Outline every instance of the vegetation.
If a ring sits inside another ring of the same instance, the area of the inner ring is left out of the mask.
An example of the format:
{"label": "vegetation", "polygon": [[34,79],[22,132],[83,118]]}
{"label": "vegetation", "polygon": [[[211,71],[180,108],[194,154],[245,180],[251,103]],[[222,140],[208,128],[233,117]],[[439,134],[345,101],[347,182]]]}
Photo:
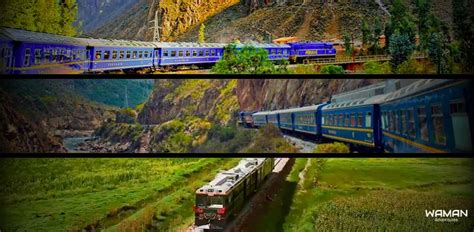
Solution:
{"label": "vegetation", "polygon": [[76,20],[77,10],[78,10],[76,0],[65,0],[61,1],[51,0],[26,0],[22,1],[6,0],[2,2],[2,13],[0,16],[0,26],[27,30],[41,32],[71,36],[75,36],[77,30],[73,24]]}
{"label": "vegetation", "polygon": [[315,148],[314,153],[349,153],[350,151],[349,147],[342,143],[338,142],[335,142],[331,144],[330,143],[326,144],[318,144]]}
{"label": "vegetation", "polygon": [[287,140],[283,138],[281,131],[278,128],[271,124],[268,124],[263,127],[259,129],[258,133],[252,145],[243,151],[247,153],[296,153],[299,151],[295,147],[290,144]]}
{"label": "vegetation", "polygon": [[325,65],[321,67],[320,73],[323,74],[344,74],[345,72],[342,66],[336,65]]}
{"label": "vegetation", "polygon": [[224,48],[224,52],[223,59],[217,62],[212,68],[212,73],[225,74],[281,74],[288,73],[287,66],[289,61],[285,60],[281,60],[275,64],[270,60],[268,58],[268,53],[265,49],[255,48],[255,47],[246,45],[239,49],[238,50],[236,44],[232,43]]}
{"label": "vegetation", "polygon": [[199,43],[205,43],[205,25],[203,24],[202,23],[199,29],[199,37],[198,39]]}
{"label": "vegetation", "polygon": [[216,153],[214,152],[223,153],[236,153],[240,152],[250,146],[255,139],[257,135],[257,131],[252,129],[246,129],[235,125],[227,126],[222,126],[218,124],[214,124],[211,128],[208,133],[208,138],[205,143],[195,148],[192,152],[203,153]]}
{"label": "vegetation", "polygon": [[116,122],[119,123],[127,123],[132,124],[137,122],[137,112],[130,108],[124,108],[126,109],[122,109],[116,113]]}
{"label": "vegetation", "polygon": [[1,175],[0,180],[2,187],[0,191],[0,201],[3,207],[0,211],[1,225],[2,230],[13,231],[66,231],[96,230],[129,231],[134,230],[141,231],[140,226],[160,231],[167,231],[173,228],[184,228],[193,222],[195,216],[192,210],[195,189],[212,179],[218,170],[231,168],[236,165],[239,159],[191,158],[162,158],[160,159],[5,159],[0,164],[3,171],[10,175]]}
{"label": "vegetation", "polygon": [[299,184],[294,195],[291,208],[285,219],[283,227],[285,231],[307,231],[374,230],[381,231],[390,230],[403,231],[416,229],[421,230],[467,230],[471,226],[468,218],[461,218],[458,223],[439,223],[425,217],[424,210],[457,208],[471,210],[474,204],[471,191],[472,185],[472,161],[468,159],[404,159],[396,158],[380,159],[368,158],[370,159],[297,159],[292,171],[288,177],[288,181],[298,182],[299,173],[304,170],[304,179],[299,179]]}
{"label": "vegetation", "polygon": [[228,125],[232,121],[234,113],[238,111],[240,107],[238,101],[238,99],[234,92],[237,85],[237,80],[233,79],[228,81],[226,85],[220,90],[220,94],[218,98],[220,101],[215,108],[215,121],[220,124],[224,125]]}
{"label": "vegetation", "polygon": [[389,63],[387,62],[381,63],[374,61],[369,61],[363,64],[363,66],[364,72],[367,74],[390,74],[391,72],[391,68]]}

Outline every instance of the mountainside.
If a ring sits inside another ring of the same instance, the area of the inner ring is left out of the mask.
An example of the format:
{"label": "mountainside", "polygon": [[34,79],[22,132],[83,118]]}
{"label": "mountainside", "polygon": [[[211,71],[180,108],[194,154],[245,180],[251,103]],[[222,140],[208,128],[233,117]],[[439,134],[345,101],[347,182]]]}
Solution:
{"label": "mountainside", "polygon": [[[84,21],[84,31],[96,37],[102,37],[122,39],[153,40],[153,30],[149,29],[153,24],[155,11],[159,10],[160,37],[162,41],[197,41],[200,23],[206,24],[206,42],[230,42],[237,38],[243,41],[268,41],[275,38],[287,36],[297,36],[304,40],[315,40],[341,38],[343,32],[354,32],[357,39],[361,36],[360,27],[362,19],[366,19],[371,25],[377,17],[384,21],[388,17],[391,1],[385,0],[370,0],[352,1],[348,0],[323,2],[319,0],[284,1],[262,0],[215,0],[211,1],[189,0],[140,0],[133,3],[126,0],[105,1],[95,0],[91,0],[80,3],[80,20]],[[446,1],[433,1],[433,10],[435,14],[448,24],[452,25],[452,9],[451,0]]]}

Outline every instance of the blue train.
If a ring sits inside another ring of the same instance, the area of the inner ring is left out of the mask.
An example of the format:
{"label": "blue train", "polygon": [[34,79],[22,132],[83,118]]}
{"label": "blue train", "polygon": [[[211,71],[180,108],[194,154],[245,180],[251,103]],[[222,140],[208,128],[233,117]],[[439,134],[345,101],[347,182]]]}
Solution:
{"label": "blue train", "polygon": [[473,82],[469,80],[458,80],[454,79],[442,80],[419,80],[394,92],[336,103],[327,102],[317,105],[281,110],[257,112],[252,114],[252,127],[260,127],[270,123],[285,131],[289,131],[303,134],[316,136],[318,140],[328,140],[344,142],[353,148],[379,152],[398,153],[423,153],[472,152],[472,136],[474,127],[473,106],[467,102],[473,102]]}
{"label": "blue train", "polygon": [[[214,64],[223,57],[225,43],[203,43],[151,42],[116,40],[78,38],[6,28],[0,28],[0,73],[7,74],[45,74],[49,73],[60,74],[68,73],[72,74],[120,71],[141,71],[168,70],[180,66],[208,67]],[[287,60],[296,62],[324,57],[335,57],[336,51],[331,43],[315,42],[300,42],[286,44],[254,43],[248,45],[267,50],[270,61]],[[246,45],[238,44],[238,49]]]}

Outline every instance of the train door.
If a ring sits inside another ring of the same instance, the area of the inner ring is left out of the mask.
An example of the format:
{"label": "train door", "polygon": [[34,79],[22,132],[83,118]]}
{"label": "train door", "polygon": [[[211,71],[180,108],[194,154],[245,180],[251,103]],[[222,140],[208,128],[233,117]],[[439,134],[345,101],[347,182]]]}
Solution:
{"label": "train door", "polygon": [[472,144],[470,128],[468,114],[467,114],[465,101],[461,99],[457,100],[450,101],[450,112],[452,128],[453,128],[454,147],[456,150],[465,151],[472,151]]}

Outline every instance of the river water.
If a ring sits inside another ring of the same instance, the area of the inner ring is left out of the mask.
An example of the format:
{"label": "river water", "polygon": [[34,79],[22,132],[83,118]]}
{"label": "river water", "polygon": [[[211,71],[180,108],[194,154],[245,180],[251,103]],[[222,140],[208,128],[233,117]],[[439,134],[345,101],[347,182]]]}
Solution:
{"label": "river water", "polygon": [[63,143],[65,147],[69,153],[86,153],[89,151],[84,151],[78,150],[78,148],[80,144],[86,142],[86,140],[94,139],[98,138],[94,136],[87,136],[85,137],[71,137],[65,138],[63,139]]}

